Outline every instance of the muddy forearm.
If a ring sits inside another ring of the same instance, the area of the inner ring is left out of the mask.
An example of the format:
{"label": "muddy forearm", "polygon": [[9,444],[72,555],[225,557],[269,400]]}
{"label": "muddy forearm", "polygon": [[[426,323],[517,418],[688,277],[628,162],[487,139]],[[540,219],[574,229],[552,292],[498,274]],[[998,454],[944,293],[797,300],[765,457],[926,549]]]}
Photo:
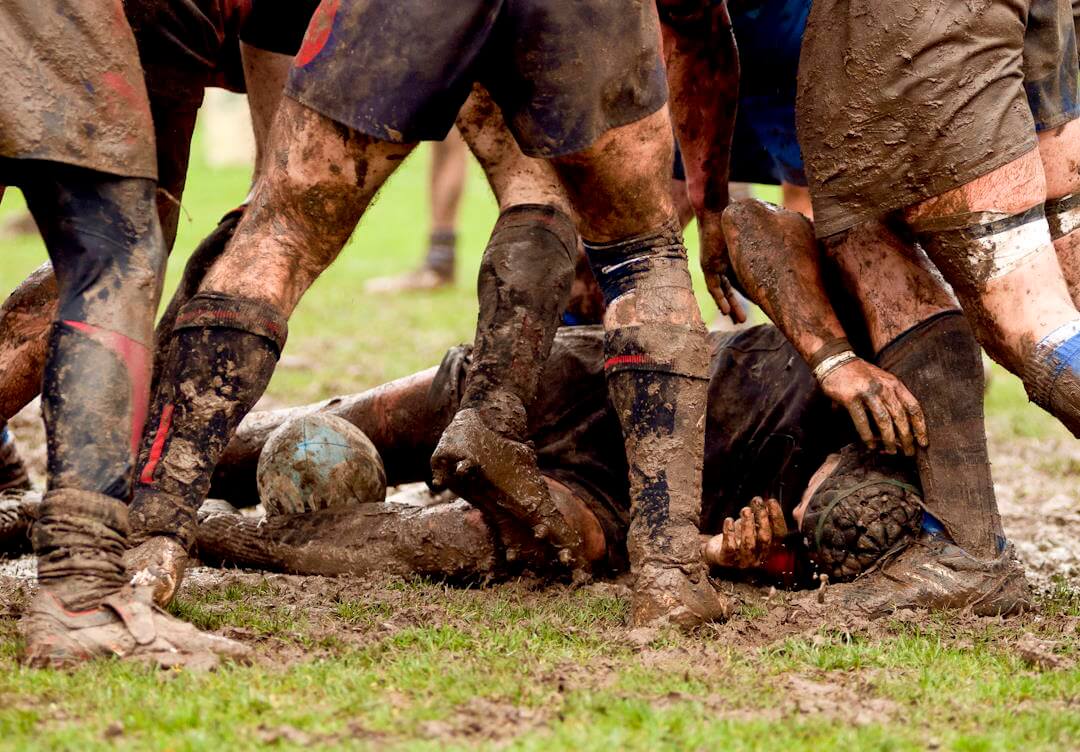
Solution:
{"label": "muddy forearm", "polygon": [[733,268],[750,299],[762,308],[808,362],[826,344],[846,337],[845,331],[827,295],[821,269],[822,255],[811,224],[801,216],[754,201],[734,203],[724,214],[723,225],[731,253]]}
{"label": "muddy forearm", "polygon": [[360,428],[372,440],[384,462],[389,484],[424,481],[430,477],[430,458],[442,432],[448,424],[456,407],[448,400],[429,394],[437,368],[432,368],[364,392],[300,407],[252,413],[246,417],[220,459],[213,478],[209,496],[249,503],[257,497],[255,474],[259,454],[269,434],[287,420],[315,412],[324,411],[341,417]]}
{"label": "muddy forearm", "polygon": [[235,566],[247,566],[308,575],[368,575],[372,574],[427,575],[458,579],[490,575],[495,569],[495,537],[480,513],[461,501],[424,508],[392,503],[375,503],[258,520],[232,514],[211,516],[198,526],[199,555],[207,560]]}
{"label": "muddy forearm", "polygon": [[16,288],[0,308],[0,419],[9,420],[39,394],[46,355],[49,328],[56,315],[57,305],[57,284],[51,265],[47,262],[36,270]]}
{"label": "muddy forearm", "polygon": [[719,215],[727,204],[730,155],[738,97],[739,69],[737,50],[726,5],[707,3],[696,13],[681,15],[673,11],[665,12],[660,2],[664,48],[670,92],[670,106],[676,133],[682,152],[691,202],[698,217],[703,220],[709,214]]}

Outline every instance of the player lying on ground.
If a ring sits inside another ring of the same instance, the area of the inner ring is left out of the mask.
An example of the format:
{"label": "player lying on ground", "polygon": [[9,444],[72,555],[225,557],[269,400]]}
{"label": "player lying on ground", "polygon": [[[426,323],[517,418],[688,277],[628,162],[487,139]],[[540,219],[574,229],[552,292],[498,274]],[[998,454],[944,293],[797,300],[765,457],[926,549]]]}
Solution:
{"label": "player lying on ground", "polygon": [[[766,325],[731,333],[711,333],[710,401],[706,426],[706,468],[702,529],[721,534],[706,547],[710,563],[733,569],[758,570],[788,584],[808,584],[817,562],[833,581],[852,578],[892,548],[904,545],[918,531],[922,515],[913,460],[860,449],[848,416],[835,409],[779,329]],[[305,509],[302,493],[271,506],[265,521],[227,513],[213,499],[204,506],[197,534],[199,555],[209,561],[309,574],[375,573],[420,574],[459,578],[507,575],[527,566],[543,573],[561,570],[530,530],[511,518],[488,515],[462,500],[419,504],[346,493],[329,509]],[[625,570],[630,505],[618,419],[608,404],[604,380],[602,327],[584,326],[560,328],[540,377],[547,387],[530,408],[528,434],[536,449],[541,472],[566,520],[580,532],[582,555],[599,575]],[[241,425],[215,471],[211,495],[242,507],[258,502],[257,463],[269,436],[282,424],[305,416],[336,415],[363,430],[379,452],[352,461],[379,463],[391,485],[430,480],[429,459],[442,432],[459,405],[472,347],[450,349],[440,366],[365,392],[306,407],[250,414]],[[20,534],[10,505],[4,537],[11,554]],[[310,452],[311,469],[290,465],[301,477],[318,478],[325,470]]]}
{"label": "player lying on ground", "polygon": [[[835,409],[795,350],[775,327],[765,325],[738,332],[709,334],[711,356],[702,531],[724,535],[710,540],[705,549],[709,563],[731,570],[751,571],[790,585],[807,585],[815,571],[826,572],[834,582],[852,578],[877,562],[883,554],[900,550],[919,530],[923,516],[912,459],[862,449],[846,414]],[[423,574],[460,578],[509,575],[527,566],[543,573],[559,569],[527,528],[508,517],[490,516],[461,500],[425,506],[375,499],[353,499],[354,505],[272,516],[262,521],[207,509],[197,532],[200,555],[212,561],[308,574],[374,573]],[[598,574],[625,571],[629,505],[617,418],[607,404],[602,369],[602,333],[597,326],[561,328],[541,376],[548,388],[530,407],[529,430],[544,478],[566,519],[580,531],[584,555]],[[219,464],[211,494],[245,506],[256,500],[256,463],[267,438],[283,421],[318,411],[343,417],[370,436],[383,460],[389,483],[428,480],[428,457],[459,400],[470,348],[451,349],[441,366],[364,393],[305,408],[253,414],[243,424]],[[983,613],[1009,612],[1025,604],[1023,589],[990,573],[979,573],[935,599],[934,606],[973,605]],[[875,612],[891,609],[890,602],[868,602]]]}

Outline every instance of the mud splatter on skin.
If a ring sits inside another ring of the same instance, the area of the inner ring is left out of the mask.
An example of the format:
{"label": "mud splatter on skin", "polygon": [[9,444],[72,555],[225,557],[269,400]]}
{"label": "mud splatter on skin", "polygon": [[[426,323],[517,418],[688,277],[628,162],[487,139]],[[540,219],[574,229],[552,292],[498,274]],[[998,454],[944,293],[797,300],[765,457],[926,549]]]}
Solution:
{"label": "mud splatter on skin", "polygon": [[254,196],[225,253],[209,271],[200,290],[226,293],[267,302],[288,315],[321,272],[335,259],[378,189],[415,144],[392,144],[355,133],[286,97],[280,106],[271,135],[267,173],[257,186]]}
{"label": "mud splatter on skin", "polygon": [[462,501],[425,508],[392,503],[371,503],[290,515],[275,516],[260,520],[230,514],[211,516],[198,526],[198,551],[208,561],[310,575],[369,574],[430,575],[455,579],[482,579],[493,574],[497,560],[493,535],[479,512]]}
{"label": "mud splatter on skin", "polygon": [[728,276],[730,265],[720,216],[729,201],[728,186],[731,147],[737,106],[740,70],[735,40],[726,4],[676,0],[661,0],[657,3],[660,14],[670,92],[670,107],[686,170],[689,198],[698,218],[701,243],[701,263],[709,290],[722,312],[732,293]]}
{"label": "mud splatter on skin", "polygon": [[723,227],[731,252],[733,269],[747,293],[788,336],[807,362],[827,343],[847,336],[825,294],[825,285],[822,278],[820,253],[811,223],[801,215],[754,200],[733,203],[723,214]]}
{"label": "mud splatter on skin", "polygon": [[610,130],[589,148],[581,152],[551,160],[566,193],[578,213],[580,234],[590,242],[608,242],[646,233],[669,222],[676,214],[670,195],[669,184],[674,147],[669,113],[665,105],[660,111],[631,124]]}
{"label": "mud splatter on skin", "polygon": [[552,206],[570,216],[574,216],[570,203],[551,165],[545,160],[526,156],[521,150],[506,124],[501,111],[484,87],[477,83],[458,115],[456,126],[484,171],[490,186],[496,197],[501,211],[520,204],[544,204]]}

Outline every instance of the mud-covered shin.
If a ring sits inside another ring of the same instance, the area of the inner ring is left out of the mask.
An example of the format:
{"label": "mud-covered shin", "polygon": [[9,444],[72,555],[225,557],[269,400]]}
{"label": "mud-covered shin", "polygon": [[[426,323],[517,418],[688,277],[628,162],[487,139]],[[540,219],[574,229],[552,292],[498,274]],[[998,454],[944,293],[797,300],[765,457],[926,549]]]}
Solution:
{"label": "mud-covered shin", "polygon": [[[688,627],[725,616],[725,605],[711,586],[700,551],[699,532],[709,351],[696,303],[685,324],[672,324],[668,315],[656,315],[668,300],[692,290],[686,254],[678,227],[672,224],[656,232],[613,243],[585,245],[589,260],[607,303],[605,363],[609,395],[622,426],[629,469],[631,513],[627,550],[636,580],[632,618],[635,625],[664,621]],[[626,316],[621,309],[629,307],[634,315]]]}
{"label": "mud-covered shin", "polygon": [[287,317],[265,302],[235,296],[203,292],[193,297],[177,315],[171,346],[176,356],[174,367],[164,374],[154,399],[140,457],[138,478],[132,509],[132,540],[135,545],[152,536],[173,536],[189,551],[195,539],[196,512],[208,491],[212,470],[239,423],[266,389],[287,337]]}
{"label": "mud-covered shin", "polygon": [[433,478],[438,485],[446,485],[478,502],[486,513],[507,514],[534,529],[536,537],[549,540],[561,549],[559,556],[566,564],[576,559],[581,540],[558,512],[538,468],[534,451],[524,442],[527,434],[527,408],[537,394],[539,377],[570,294],[577,251],[577,235],[571,218],[551,205],[522,204],[506,209],[499,217],[484,254],[478,278],[479,315],[473,351],[459,410],[443,435],[432,457]]}
{"label": "mud-covered shin", "polygon": [[484,253],[478,277],[479,314],[472,357],[466,380],[460,409],[476,409],[486,425],[510,438],[522,441],[526,433],[526,409],[536,395],[541,366],[549,355],[562,312],[569,298],[577,252],[577,235],[571,219],[556,208],[546,205],[520,205],[509,208],[500,215]]}
{"label": "mud-covered shin", "polygon": [[983,395],[985,379],[980,349],[968,323],[960,311],[950,311],[935,315],[901,334],[884,347],[877,357],[878,365],[901,379],[921,405],[926,419],[929,446],[917,448],[917,459],[925,508],[938,519],[955,542],[973,556],[986,559],[996,558],[1003,548],[1004,539],[992,481],[985,431]]}

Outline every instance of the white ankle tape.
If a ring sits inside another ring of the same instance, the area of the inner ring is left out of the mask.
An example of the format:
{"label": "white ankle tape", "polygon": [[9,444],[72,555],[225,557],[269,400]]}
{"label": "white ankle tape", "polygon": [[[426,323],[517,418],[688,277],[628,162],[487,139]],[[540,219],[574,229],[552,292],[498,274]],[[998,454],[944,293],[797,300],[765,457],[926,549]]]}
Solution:
{"label": "white ankle tape", "polygon": [[1034,255],[1045,248],[1052,253],[1052,240],[1042,204],[1014,216],[985,212],[936,218],[916,224],[914,228],[923,244],[934,251],[931,255],[940,267],[944,263],[980,286],[987,282],[1004,276],[1029,262]]}
{"label": "white ankle tape", "polygon": [[1041,219],[980,237],[973,237],[969,257],[972,263],[983,265],[987,272],[985,279],[989,281],[1006,275],[1023,265],[1035,254],[1053,244],[1046,219]]}

